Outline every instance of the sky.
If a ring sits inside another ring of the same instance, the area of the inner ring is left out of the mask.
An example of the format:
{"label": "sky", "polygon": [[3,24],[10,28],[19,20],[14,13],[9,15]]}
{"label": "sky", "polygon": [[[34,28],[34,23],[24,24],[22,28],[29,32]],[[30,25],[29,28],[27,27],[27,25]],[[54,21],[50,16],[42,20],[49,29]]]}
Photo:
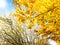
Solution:
{"label": "sky", "polygon": [[0,16],[9,16],[9,14],[14,12],[14,6],[12,2],[12,0],[0,0]]}

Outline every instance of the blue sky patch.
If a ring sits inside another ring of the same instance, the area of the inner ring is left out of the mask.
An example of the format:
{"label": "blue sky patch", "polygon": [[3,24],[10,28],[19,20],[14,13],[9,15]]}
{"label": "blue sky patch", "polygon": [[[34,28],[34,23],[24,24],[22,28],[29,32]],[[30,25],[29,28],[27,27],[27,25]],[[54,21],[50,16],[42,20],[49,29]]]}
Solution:
{"label": "blue sky patch", "polygon": [[8,15],[13,12],[14,12],[14,6],[12,2],[12,0],[0,0],[0,15]]}

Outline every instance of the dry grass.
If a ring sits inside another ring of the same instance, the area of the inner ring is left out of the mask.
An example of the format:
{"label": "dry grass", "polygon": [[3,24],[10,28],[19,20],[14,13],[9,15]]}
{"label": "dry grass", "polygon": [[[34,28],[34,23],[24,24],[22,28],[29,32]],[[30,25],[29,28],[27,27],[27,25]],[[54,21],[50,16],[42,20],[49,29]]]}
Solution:
{"label": "dry grass", "polygon": [[[35,35],[31,36],[30,40],[31,40],[33,41],[29,41],[28,37],[26,33],[26,30],[21,28],[17,23],[12,23],[14,22],[10,19],[6,19],[1,17],[0,19],[1,21],[0,25],[3,25],[1,26],[0,27],[1,27],[0,31],[1,30],[0,34],[1,32],[0,36],[2,41],[1,44],[2,45],[49,45],[47,40],[49,39],[44,39],[43,37],[41,38],[36,35]],[[31,39],[33,38],[33,40]],[[34,39],[33,37],[34,36]]]}

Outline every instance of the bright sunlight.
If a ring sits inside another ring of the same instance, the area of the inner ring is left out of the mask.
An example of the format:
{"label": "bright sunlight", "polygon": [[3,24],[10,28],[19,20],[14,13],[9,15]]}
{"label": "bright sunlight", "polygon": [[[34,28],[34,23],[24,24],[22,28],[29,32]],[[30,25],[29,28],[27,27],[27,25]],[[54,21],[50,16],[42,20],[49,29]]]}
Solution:
{"label": "bright sunlight", "polygon": [[0,8],[5,8],[7,4],[6,5],[6,0],[0,0]]}

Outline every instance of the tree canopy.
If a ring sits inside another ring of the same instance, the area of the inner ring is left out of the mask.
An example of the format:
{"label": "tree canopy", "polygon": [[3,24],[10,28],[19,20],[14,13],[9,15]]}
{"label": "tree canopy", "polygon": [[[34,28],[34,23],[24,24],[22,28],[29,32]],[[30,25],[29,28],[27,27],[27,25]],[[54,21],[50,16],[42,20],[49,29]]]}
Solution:
{"label": "tree canopy", "polygon": [[[17,19],[18,24],[25,24],[27,22],[29,23],[27,27],[28,29],[31,29],[33,26],[36,26],[36,25],[40,26],[41,28],[38,29],[38,30],[34,30],[35,33],[38,35],[42,34],[47,35],[47,36],[51,34],[54,35],[53,37],[55,37],[54,41],[56,39],[56,37],[58,37],[58,35],[60,35],[60,24],[59,23],[60,23],[60,0],[13,0],[13,2],[16,7],[16,13],[13,14],[12,16],[15,16]],[[57,36],[55,37],[55,36]],[[53,39],[53,38],[51,37]]]}

